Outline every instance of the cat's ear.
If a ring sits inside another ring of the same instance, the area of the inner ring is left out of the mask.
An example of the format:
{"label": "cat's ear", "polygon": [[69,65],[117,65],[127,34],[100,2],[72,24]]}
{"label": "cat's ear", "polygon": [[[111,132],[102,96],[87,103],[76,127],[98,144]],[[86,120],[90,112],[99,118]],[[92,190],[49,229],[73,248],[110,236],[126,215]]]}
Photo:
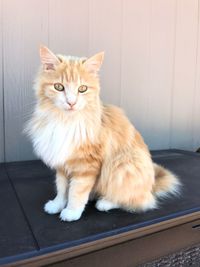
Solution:
{"label": "cat's ear", "polygon": [[54,52],[51,52],[48,48],[44,46],[40,46],[40,56],[41,62],[45,71],[54,70],[55,70],[56,66],[57,66],[61,63],[60,62],[57,56],[52,53]]}
{"label": "cat's ear", "polygon": [[83,65],[84,65],[84,66],[89,72],[93,73],[97,73],[99,71],[103,61],[104,57],[104,52],[99,52],[101,53],[96,54],[93,56],[89,58],[85,61]]}

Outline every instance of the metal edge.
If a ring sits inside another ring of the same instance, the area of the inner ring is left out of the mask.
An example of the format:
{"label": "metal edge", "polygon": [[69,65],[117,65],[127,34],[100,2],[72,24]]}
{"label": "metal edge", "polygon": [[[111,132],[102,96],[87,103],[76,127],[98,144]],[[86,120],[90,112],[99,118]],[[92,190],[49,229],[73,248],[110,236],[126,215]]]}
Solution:
{"label": "metal edge", "polygon": [[61,249],[53,252],[47,253],[37,256],[35,256],[15,262],[10,262],[1,266],[6,267],[22,267],[43,266],[47,264],[51,264],[60,261],[66,260],[102,249],[125,242],[131,240],[143,237],[161,231],[190,222],[196,221],[196,220],[200,219],[200,210],[192,214],[188,214],[180,217],[171,219],[167,221],[156,223],[156,224],[137,229],[116,235],[104,238],[72,247],[71,248]]}

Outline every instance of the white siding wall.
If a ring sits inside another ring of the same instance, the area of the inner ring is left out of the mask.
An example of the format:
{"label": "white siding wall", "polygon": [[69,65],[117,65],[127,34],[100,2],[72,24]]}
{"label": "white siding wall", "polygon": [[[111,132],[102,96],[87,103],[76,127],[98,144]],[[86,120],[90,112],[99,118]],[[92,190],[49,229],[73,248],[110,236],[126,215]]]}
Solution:
{"label": "white siding wall", "polygon": [[39,64],[38,48],[40,44],[46,44],[56,53],[60,53],[81,56],[88,56],[100,51],[105,50],[105,61],[101,73],[102,97],[105,102],[121,106],[126,112],[130,119],[140,131],[151,149],[177,148],[193,150],[200,146],[200,29],[199,24],[200,0],[81,0],[0,0],[0,132],[0,161],[28,160],[34,158],[31,145],[22,134],[23,125],[29,116],[34,102],[32,83]]}
{"label": "white siding wall", "polygon": [[4,124],[4,117],[3,98],[4,100],[3,93],[3,59],[2,54],[3,50],[2,37],[2,32],[3,26],[2,28],[3,23],[3,19],[2,14],[3,16],[2,9],[2,3],[0,0],[0,162],[3,162],[4,160]]}

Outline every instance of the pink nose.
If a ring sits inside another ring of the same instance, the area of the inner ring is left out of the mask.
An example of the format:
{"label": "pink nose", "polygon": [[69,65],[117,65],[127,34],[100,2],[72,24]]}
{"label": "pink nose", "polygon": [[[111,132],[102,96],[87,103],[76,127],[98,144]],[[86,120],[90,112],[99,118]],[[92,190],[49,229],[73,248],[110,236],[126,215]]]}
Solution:
{"label": "pink nose", "polygon": [[72,107],[77,103],[75,102],[69,101],[71,102],[67,101],[68,105],[71,107]]}

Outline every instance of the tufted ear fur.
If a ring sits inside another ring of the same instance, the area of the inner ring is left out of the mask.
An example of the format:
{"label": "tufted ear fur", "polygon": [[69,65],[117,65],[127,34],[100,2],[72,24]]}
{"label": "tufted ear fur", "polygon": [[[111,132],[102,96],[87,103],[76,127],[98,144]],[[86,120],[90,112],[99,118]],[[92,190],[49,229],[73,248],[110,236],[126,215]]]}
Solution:
{"label": "tufted ear fur", "polygon": [[104,57],[104,52],[99,52],[101,53],[96,54],[93,56],[87,59],[84,63],[85,68],[90,72],[93,73],[97,73],[99,71],[103,61]]}
{"label": "tufted ear fur", "polygon": [[45,71],[54,70],[55,70],[56,66],[60,64],[60,62],[57,56],[46,47],[44,46],[40,46],[40,56],[41,62]]}

